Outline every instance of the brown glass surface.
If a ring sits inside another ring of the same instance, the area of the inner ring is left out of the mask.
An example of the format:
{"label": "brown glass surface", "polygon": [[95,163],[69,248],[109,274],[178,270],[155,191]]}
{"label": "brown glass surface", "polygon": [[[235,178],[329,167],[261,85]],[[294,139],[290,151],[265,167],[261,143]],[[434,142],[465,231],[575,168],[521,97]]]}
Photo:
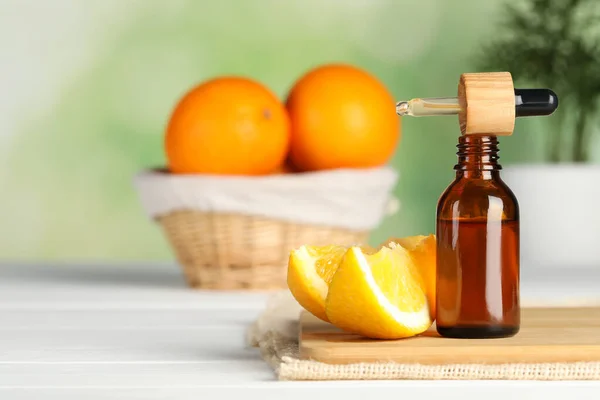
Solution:
{"label": "brown glass surface", "polygon": [[497,141],[496,137],[476,136],[464,136],[459,139],[459,161],[456,167],[456,178],[439,200],[437,214],[437,329],[440,334],[447,337],[483,338],[512,336],[518,332],[520,320],[519,305],[519,223],[518,206],[515,196],[500,178],[500,166],[497,162]]}

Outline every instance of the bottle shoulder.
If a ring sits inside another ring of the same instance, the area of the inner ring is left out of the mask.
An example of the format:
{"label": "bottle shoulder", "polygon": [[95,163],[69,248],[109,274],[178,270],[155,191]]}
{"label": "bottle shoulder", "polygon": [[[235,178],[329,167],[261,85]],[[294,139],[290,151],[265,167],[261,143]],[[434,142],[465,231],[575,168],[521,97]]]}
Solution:
{"label": "bottle shoulder", "polygon": [[501,213],[502,219],[519,220],[519,211],[518,202],[514,194],[508,186],[498,177],[494,179],[476,179],[458,178],[449,185],[440,198],[438,202],[437,212],[438,218],[451,218],[462,217],[466,218],[487,217],[496,210]]}

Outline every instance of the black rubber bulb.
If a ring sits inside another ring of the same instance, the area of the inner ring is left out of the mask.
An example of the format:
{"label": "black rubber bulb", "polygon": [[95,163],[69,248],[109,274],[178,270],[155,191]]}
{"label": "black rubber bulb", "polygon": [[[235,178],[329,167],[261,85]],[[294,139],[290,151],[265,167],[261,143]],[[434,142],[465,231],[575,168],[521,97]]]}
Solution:
{"label": "black rubber bulb", "polygon": [[516,117],[533,116],[542,116],[551,114],[558,108],[558,97],[551,89],[515,89],[515,103]]}

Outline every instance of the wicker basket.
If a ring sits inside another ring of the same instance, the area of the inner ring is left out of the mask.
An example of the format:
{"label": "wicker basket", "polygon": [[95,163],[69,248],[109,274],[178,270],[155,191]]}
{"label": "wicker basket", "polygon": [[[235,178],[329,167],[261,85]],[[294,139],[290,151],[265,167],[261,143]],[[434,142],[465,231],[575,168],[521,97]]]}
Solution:
{"label": "wicker basket", "polygon": [[137,174],[134,182],[146,214],[161,226],[191,287],[206,289],[251,289],[260,290],[285,288],[289,251],[302,245],[317,245],[338,244],[343,245],[364,244],[370,232],[389,211],[390,192],[397,179],[397,173],[388,167],[359,170],[336,170],[297,174],[285,174],[256,177],[233,176],[187,175],[170,174],[162,170],[146,170]]}
{"label": "wicker basket", "polygon": [[191,287],[207,289],[251,289],[258,290],[286,288],[286,268],[290,250],[305,244],[322,245],[334,243],[345,244],[360,244],[367,240],[368,232],[323,226],[293,223],[280,220],[239,214],[190,211],[176,211],[156,218],[163,229],[183,269],[187,282]]}

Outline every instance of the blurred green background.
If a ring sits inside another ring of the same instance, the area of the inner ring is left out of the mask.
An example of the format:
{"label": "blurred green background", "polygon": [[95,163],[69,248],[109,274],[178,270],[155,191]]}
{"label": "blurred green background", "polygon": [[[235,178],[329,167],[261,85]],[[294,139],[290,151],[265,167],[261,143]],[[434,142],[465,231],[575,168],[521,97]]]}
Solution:
{"label": "blurred green background", "polygon": [[[354,0],[222,0],[218,1],[184,0],[3,1],[0,7],[1,87],[0,141],[2,204],[0,208],[0,258],[20,260],[56,259],[65,260],[169,260],[174,259],[160,231],[143,213],[131,183],[134,174],[144,168],[165,165],[162,143],[164,127],[175,102],[190,86],[216,75],[237,74],[258,79],[284,99],[289,87],[307,69],[327,62],[346,62],[364,68],[382,80],[398,100],[416,97],[455,95],[460,73],[476,71],[476,50],[494,35],[503,0],[495,0]],[[395,192],[402,204],[399,212],[382,223],[370,238],[374,244],[388,237],[433,232],[437,198],[452,179],[458,128],[456,118],[404,119],[402,140],[391,163],[401,175]],[[515,135],[501,140],[501,163],[506,164],[543,161],[545,124],[552,123],[551,119],[518,121]]]}

